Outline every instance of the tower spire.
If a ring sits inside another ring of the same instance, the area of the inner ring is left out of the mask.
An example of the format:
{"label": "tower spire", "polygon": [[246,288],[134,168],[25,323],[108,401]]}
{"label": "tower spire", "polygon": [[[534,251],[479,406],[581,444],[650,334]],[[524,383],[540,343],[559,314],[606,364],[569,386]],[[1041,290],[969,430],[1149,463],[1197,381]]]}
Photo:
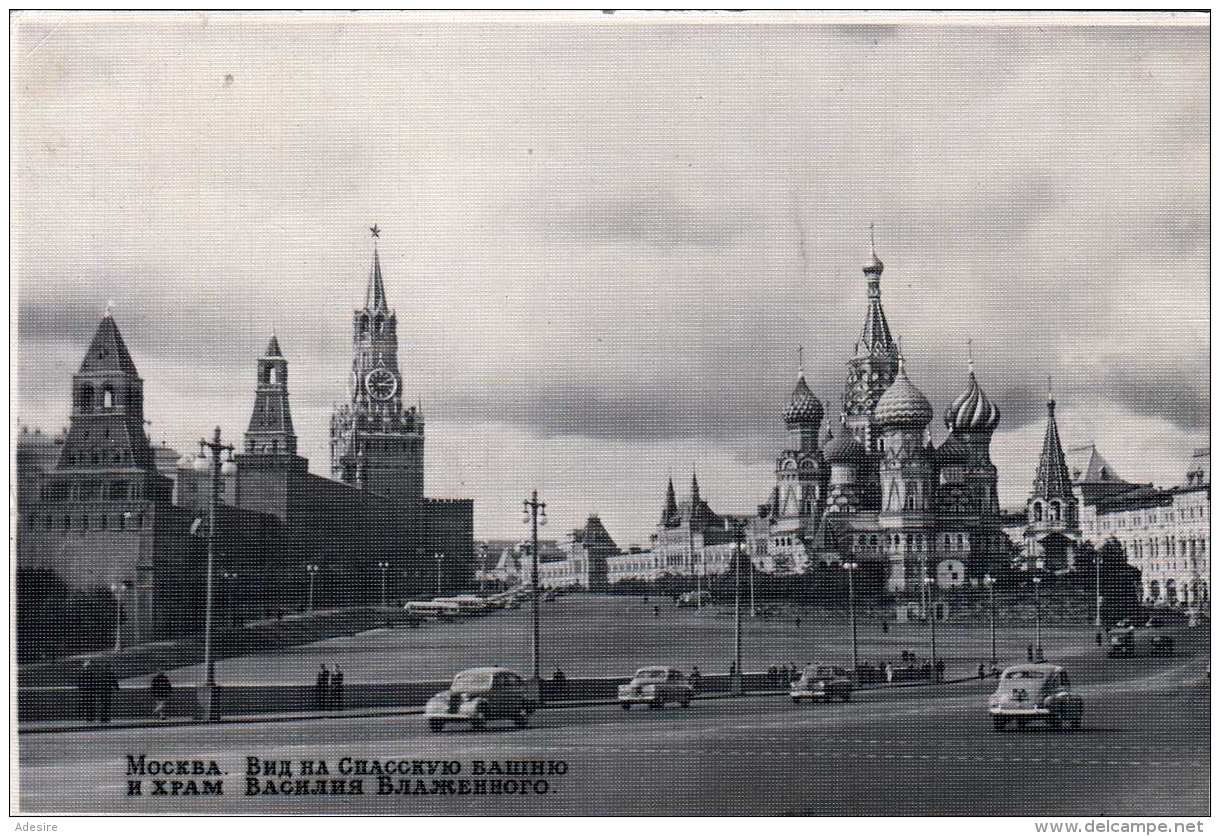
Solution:
{"label": "tower spire", "polygon": [[1055,402],[1049,388],[1049,377],[1048,380],[1047,422],[1043,445],[1035,478],[1033,495],[1043,497],[1067,497],[1071,495],[1071,485],[1070,476],[1057,427],[1055,412]]}
{"label": "tower spire", "polygon": [[805,377],[805,371],[803,361],[803,345],[798,345],[798,379],[802,381]]}
{"label": "tower spire", "polygon": [[972,347],[972,338],[967,338],[968,360],[968,370],[970,375],[974,375],[975,369],[973,352]]}
{"label": "tower spire", "polygon": [[379,260],[379,255],[377,244],[381,230],[376,224],[369,228],[374,242],[373,263],[366,292],[365,309],[371,311],[388,311],[388,306]]}

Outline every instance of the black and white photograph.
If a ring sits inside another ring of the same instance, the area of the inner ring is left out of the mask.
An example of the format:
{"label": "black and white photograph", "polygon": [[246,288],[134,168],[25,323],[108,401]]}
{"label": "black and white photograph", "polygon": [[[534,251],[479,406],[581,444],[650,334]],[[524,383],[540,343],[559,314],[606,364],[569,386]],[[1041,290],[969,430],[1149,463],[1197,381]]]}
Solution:
{"label": "black and white photograph", "polygon": [[9,11],[10,827],[71,832],[72,817],[205,819],[246,834],[276,824],[242,817],[757,817],[933,818],[950,833],[1206,833],[1211,812],[1210,571],[1210,12],[589,12]]}

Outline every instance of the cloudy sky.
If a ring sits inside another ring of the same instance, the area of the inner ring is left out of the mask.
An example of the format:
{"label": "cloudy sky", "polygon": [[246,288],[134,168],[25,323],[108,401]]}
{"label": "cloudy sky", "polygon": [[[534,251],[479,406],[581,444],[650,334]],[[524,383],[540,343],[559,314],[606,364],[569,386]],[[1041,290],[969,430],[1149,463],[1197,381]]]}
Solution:
{"label": "cloudy sky", "polygon": [[660,22],[591,14],[572,24],[517,17],[488,23],[393,16],[17,16],[12,31],[12,235],[17,351],[16,416],[48,429],[67,422],[70,379],[108,300],[145,380],[152,437],[183,449],[216,423],[235,441],[245,429],[253,399],[255,361],[274,327],[289,360],[292,408],[303,454],[327,474],[329,411],[346,393],[352,308],[361,300],[372,252],[367,227],[378,222],[386,287],[397,312],[407,396],[421,398],[428,421],[426,493],[475,498],[476,536],[521,536],[520,499],[536,486],[549,504],[554,536],[598,511],[621,544],[644,541],[655,522],[669,472],[685,494],[692,465],[716,510],[747,510],[765,497],[784,432],[778,415],[796,377],[796,346],[803,343],[809,381],[836,421],[846,362],[863,321],[869,222],[876,223],[886,314],[903,338],[911,375],[940,411],[962,387],[972,338],[981,383],[1005,414],[993,445],[1004,505],[1021,505],[1032,479],[1044,427],[1046,379],[1052,376],[1066,444],[1095,441],[1124,477],[1174,485],[1209,426],[1208,32],[1201,20],[1148,18],[1151,26],[945,25],[752,18],[753,23]]}

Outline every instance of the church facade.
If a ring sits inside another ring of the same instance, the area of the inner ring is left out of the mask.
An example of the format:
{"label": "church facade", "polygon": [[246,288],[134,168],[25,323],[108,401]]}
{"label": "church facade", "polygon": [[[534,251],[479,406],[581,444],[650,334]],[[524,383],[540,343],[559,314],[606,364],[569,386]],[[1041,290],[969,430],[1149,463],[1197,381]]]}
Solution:
{"label": "church facade", "polygon": [[777,455],[773,493],[762,510],[770,525],[766,550],[781,570],[800,572],[850,560],[881,575],[889,593],[908,599],[920,597],[926,586],[954,587],[979,583],[991,567],[1008,560],[1010,546],[1002,530],[997,495],[998,472],[990,457],[990,441],[1001,420],[1000,411],[979,386],[971,360],[963,389],[943,415],[948,437],[935,447],[927,429],[934,416],[932,405],[911,379],[904,356],[892,336],[881,301],[881,278],[884,267],[874,251],[863,268],[867,291],[865,324],[848,363],[838,430],[820,434],[825,408],[806,383],[803,367],[782,414],[792,442]]}

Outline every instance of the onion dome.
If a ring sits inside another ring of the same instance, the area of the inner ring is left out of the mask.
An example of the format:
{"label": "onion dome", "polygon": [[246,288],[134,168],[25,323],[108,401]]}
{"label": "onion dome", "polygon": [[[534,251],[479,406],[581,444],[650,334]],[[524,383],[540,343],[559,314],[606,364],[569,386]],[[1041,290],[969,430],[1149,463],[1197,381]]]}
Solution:
{"label": "onion dome", "polygon": [[815,426],[821,423],[824,411],[821,403],[808,387],[803,370],[798,375],[798,380],[790,399],[783,411],[783,419],[788,426]]}
{"label": "onion dome", "polygon": [[978,383],[971,367],[966,388],[945,412],[944,420],[946,427],[952,431],[965,432],[993,432],[1000,422],[1001,412],[985,395]]}
{"label": "onion dome", "polygon": [[831,464],[858,464],[866,458],[866,448],[851,432],[844,428],[839,436],[832,439],[823,450],[824,460]]}
{"label": "onion dome", "polygon": [[936,451],[936,458],[937,462],[944,465],[955,464],[965,464],[969,462],[970,452],[966,445],[950,434]]}
{"label": "onion dome", "polygon": [[875,420],[878,425],[914,429],[924,429],[931,420],[934,414],[931,406],[925,395],[910,381],[906,373],[904,360],[900,354],[898,369],[894,382],[881,396],[877,402],[874,413]]}

